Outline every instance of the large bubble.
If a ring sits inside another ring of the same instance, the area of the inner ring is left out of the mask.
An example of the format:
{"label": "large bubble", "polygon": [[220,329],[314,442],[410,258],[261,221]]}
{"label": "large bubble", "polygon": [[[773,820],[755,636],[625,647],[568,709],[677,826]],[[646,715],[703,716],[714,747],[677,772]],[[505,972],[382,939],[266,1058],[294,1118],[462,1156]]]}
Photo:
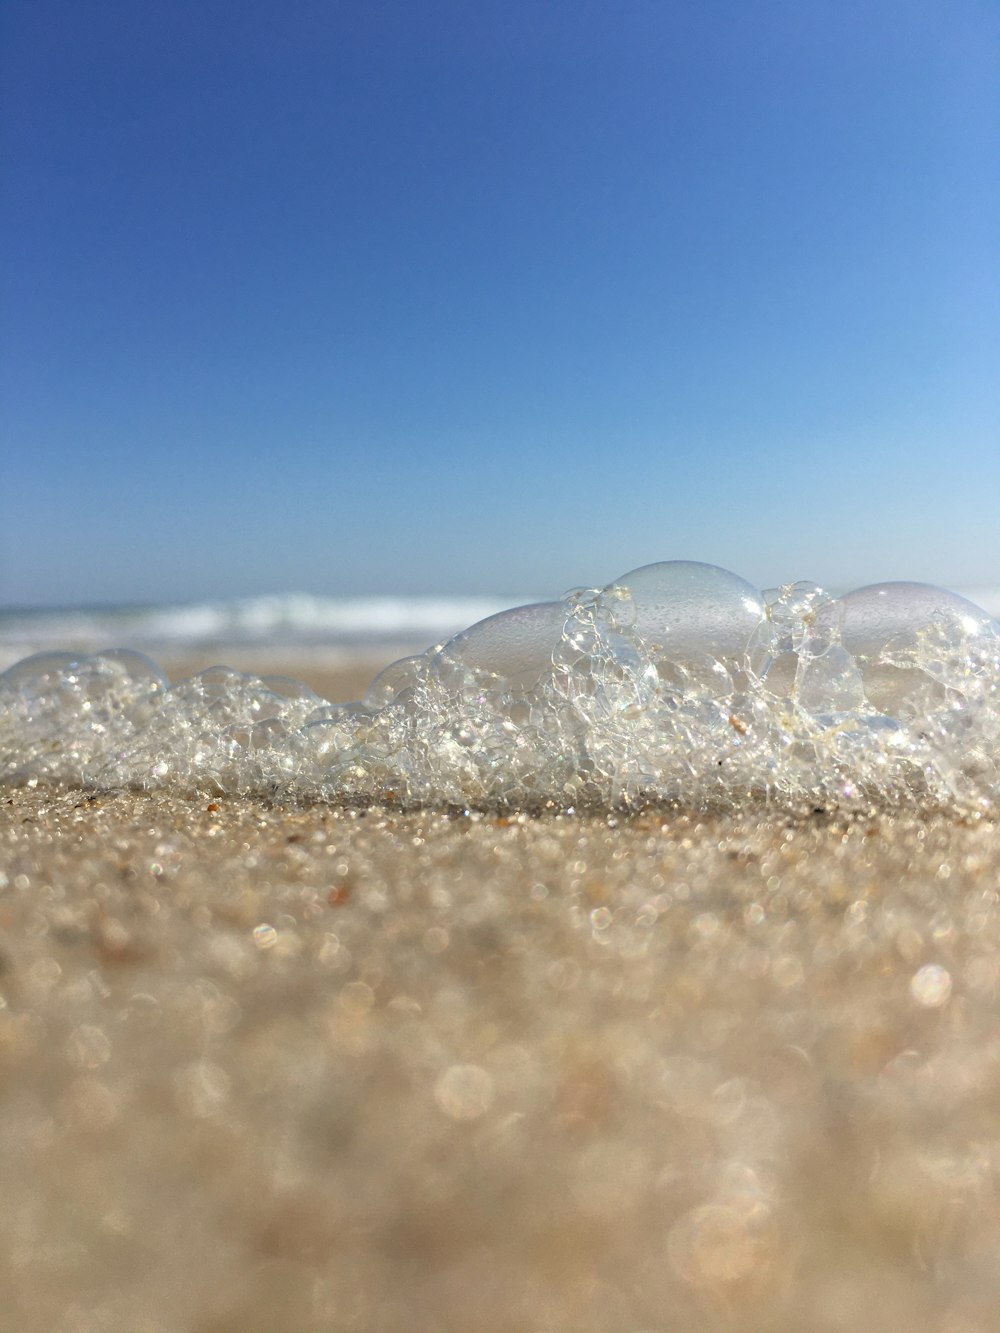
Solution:
{"label": "large bubble", "polygon": [[931,585],[913,582],[889,582],[862,587],[825,606],[816,616],[817,628],[837,632],[844,648],[861,662],[871,661],[893,644],[928,630],[939,629],[955,642],[969,642],[976,639],[994,640],[999,632],[996,623],[983,610],[959,595]]}
{"label": "large bubble", "polygon": [[434,659],[435,668],[443,672],[456,669],[481,677],[495,677],[515,688],[533,687],[551,667],[553,653],[560,639],[567,614],[567,606],[562,602],[548,602],[522,606],[488,617],[452,638]]}
{"label": "large bubble", "polygon": [[624,575],[614,583],[629,591],[635,607],[634,626],[656,656],[679,662],[696,655],[708,655],[724,661],[741,659],[751,635],[765,616],[761,593],[740,577],[724,569],[700,562],[672,561],[645,565]]}
{"label": "large bubble", "polygon": [[947,673],[939,659],[952,660],[952,675],[964,673],[975,661],[996,651],[1000,641],[998,625],[984,611],[959,595],[931,585],[913,582],[888,582],[859,588],[823,607],[816,617],[814,634],[834,638],[857,665],[869,702],[882,711],[897,713],[916,692],[931,692],[930,680],[937,678],[936,698],[943,699]]}

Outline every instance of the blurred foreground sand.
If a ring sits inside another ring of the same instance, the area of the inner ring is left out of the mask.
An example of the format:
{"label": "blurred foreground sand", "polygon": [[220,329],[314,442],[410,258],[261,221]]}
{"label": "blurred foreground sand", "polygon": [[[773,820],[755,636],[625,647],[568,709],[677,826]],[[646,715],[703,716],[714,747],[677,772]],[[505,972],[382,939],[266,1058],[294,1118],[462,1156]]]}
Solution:
{"label": "blurred foreground sand", "polygon": [[676,1330],[1000,1330],[1000,841],[996,825],[888,818],[848,822],[660,816],[516,819],[269,806],[262,801],[4,790],[0,807],[0,1325],[26,1333],[302,1333],[311,1330],[441,1333],[667,1333]]}

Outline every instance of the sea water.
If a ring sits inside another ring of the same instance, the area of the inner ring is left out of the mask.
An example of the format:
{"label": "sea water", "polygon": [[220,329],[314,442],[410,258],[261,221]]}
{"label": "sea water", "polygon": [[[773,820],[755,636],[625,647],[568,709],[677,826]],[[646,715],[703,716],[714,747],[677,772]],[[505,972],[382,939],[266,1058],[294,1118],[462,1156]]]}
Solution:
{"label": "sea water", "polygon": [[674,561],[644,566],[608,584],[496,613],[381,672],[357,703],[332,705],[296,681],[215,668],[172,685],[150,657],[125,649],[82,655],[57,650],[29,656],[0,675],[0,779],[9,782],[59,782],[94,788],[172,788],[346,801],[504,810],[605,810],[666,803],[692,808],[732,808],[761,803],[788,811],[877,808],[945,809],[970,815],[994,812],[1000,799],[1000,626],[974,602],[930,585],[886,582],[834,597],[816,585],[798,581],[762,593],[736,575],[707,564]]}

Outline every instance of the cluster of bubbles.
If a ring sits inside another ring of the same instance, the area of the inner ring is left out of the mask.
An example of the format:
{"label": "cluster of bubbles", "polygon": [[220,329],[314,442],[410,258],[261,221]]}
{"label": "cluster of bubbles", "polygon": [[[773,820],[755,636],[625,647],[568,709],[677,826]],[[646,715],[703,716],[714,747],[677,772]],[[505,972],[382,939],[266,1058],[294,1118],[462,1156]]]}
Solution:
{"label": "cluster of bubbles", "polygon": [[26,659],[0,676],[0,780],[62,782],[98,787],[186,787],[209,791],[498,809],[604,809],[670,803],[692,808],[731,808],[759,802],[790,810],[877,807],[989,812],[1000,798],[1000,626],[966,599],[929,585],[887,582],[834,598],[815,585],[799,582],[762,593],[731,572],[695,562],[665,562],[639,568],[604,588],[573,590],[560,600],[523,606],[488,618],[422,654],[395,662],[376,678],[360,702],[332,705],[298,682],[214,668],[171,686],[153,661],[123,649],[84,657],[52,652]]}

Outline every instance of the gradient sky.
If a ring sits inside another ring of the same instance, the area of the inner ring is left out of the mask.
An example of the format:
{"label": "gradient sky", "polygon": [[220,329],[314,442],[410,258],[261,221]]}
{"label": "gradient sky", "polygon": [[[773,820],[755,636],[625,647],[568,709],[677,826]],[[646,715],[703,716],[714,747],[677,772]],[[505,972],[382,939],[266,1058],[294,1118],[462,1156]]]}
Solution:
{"label": "gradient sky", "polygon": [[0,13],[2,439],[0,605],[193,599],[295,589],[331,594],[562,591],[661,558],[692,558],[728,566],[761,586],[804,576],[832,586],[910,577],[957,586],[1000,584],[1000,7],[992,0],[686,0],[192,0],[6,0]]}

